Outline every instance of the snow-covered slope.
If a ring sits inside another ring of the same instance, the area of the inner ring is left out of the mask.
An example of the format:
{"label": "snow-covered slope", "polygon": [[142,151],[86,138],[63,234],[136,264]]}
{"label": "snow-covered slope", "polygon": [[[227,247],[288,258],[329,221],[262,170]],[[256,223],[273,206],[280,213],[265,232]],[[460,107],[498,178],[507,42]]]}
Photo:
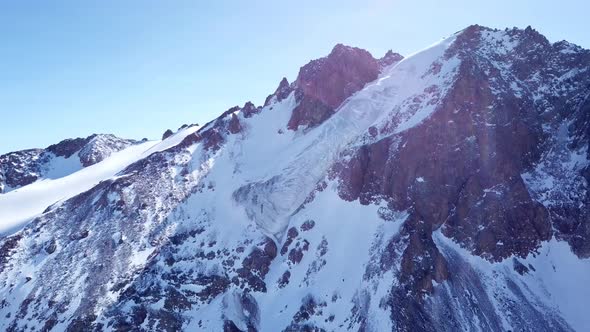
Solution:
{"label": "snow-covered slope", "polygon": [[587,100],[590,77],[590,52],[565,42],[552,44],[532,29],[495,30],[473,26],[405,59],[392,53],[378,61],[361,49],[337,45],[329,55],[304,66],[293,84],[284,79],[262,108],[249,103],[230,109],[203,127],[187,127],[161,141],[132,145],[93,165],[57,179],[42,180],[0,195],[0,224],[8,235],[0,239],[0,329],[12,331],[311,331],[361,330],[366,331],[583,331],[590,321],[583,310],[588,304],[590,237],[587,215],[589,178]]}
{"label": "snow-covered slope", "polygon": [[117,152],[101,162],[68,175],[54,180],[50,178],[23,187],[0,196],[0,235],[5,236],[16,231],[34,217],[40,214],[49,206],[60,201],[68,199],[93,187],[101,181],[111,178],[118,172],[141,157],[144,152],[154,145],[154,142],[146,142]]}
{"label": "snow-covered slope", "polygon": [[140,142],[127,139],[122,139],[110,134],[95,134],[85,138],[67,139],[43,149],[32,149],[8,153],[0,156],[0,194],[16,189],[42,179],[55,179],[63,177],[101,161],[113,153]]}
{"label": "snow-covered slope", "polygon": [[[465,300],[478,302],[485,298],[491,299],[490,303],[498,313],[521,310],[523,315],[529,308],[514,308],[520,303],[526,301],[543,310],[546,314],[554,317],[564,325],[568,325],[576,331],[584,331],[590,322],[585,306],[590,295],[590,289],[586,286],[590,281],[590,259],[581,260],[574,254],[566,243],[553,239],[545,243],[537,251],[524,258],[512,257],[500,263],[493,264],[480,257],[472,255],[438,232],[436,239],[444,254],[453,265],[461,266],[464,271],[460,271],[453,283],[464,285],[475,280],[468,280],[476,275],[484,294],[467,294],[467,298],[462,294],[453,295],[450,287],[443,285],[436,286],[443,292],[448,292],[448,299],[440,296],[433,298],[433,305],[444,306],[452,297],[457,304]],[[538,326],[533,322],[516,321],[500,316],[496,320],[502,330],[518,330],[521,324],[530,324],[539,330],[560,329],[556,326]],[[460,324],[468,329],[477,329],[478,313],[473,312]],[[493,325],[489,325],[491,329],[497,329]]]}
{"label": "snow-covered slope", "polygon": [[[199,127],[192,127],[180,131],[163,142],[150,141],[128,147],[120,151],[111,154],[100,162],[70,173],[68,168],[63,166],[66,162],[56,158],[51,162],[52,167],[46,173],[46,178],[0,196],[0,236],[7,236],[19,230],[31,220],[45,211],[48,207],[77,195],[92,188],[102,181],[110,179],[131,164],[155,152],[160,151],[176,144],[186,136],[196,131]],[[87,144],[82,151],[97,151]]]}

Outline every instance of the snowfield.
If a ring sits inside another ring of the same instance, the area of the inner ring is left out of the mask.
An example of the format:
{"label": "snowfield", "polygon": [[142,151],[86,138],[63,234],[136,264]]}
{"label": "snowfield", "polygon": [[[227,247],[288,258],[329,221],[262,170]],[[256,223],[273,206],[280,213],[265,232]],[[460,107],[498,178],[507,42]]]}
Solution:
{"label": "snowfield", "polygon": [[[152,153],[164,150],[176,145],[185,137],[197,131],[198,127],[194,126],[182,130],[163,141],[150,141],[140,144],[131,146],[121,151],[115,153],[106,159],[94,165],[82,169],[72,174],[62,177],[58,177],[62,174],[69,174],[69,169],[73,167],[71,162],[55,163],[53,168],[49,174],[51,178],[42,180],[4,194],[0,195],[0,237],[10,235],[18,231],[34,218],[42,213],[50,206],[70,198],[92,188],[100,182],[111,178],[131,164],[146,157]],[[60,165],[68,170],[59,169]]]}
{"label": "snowfield", "polygon": [[[39,215],[49,206],[72,197],[93,187],[100,182],[112,177],[132,163],[139,159],[158,142],[147,142],[136,146],[132,146],[116,153],[101,162],[64,177],[53,179],[45,179],[7,193],[0,196],[0,236],[7,236],[19,230],[35,217]],[[59,173],[56,169],[54,173]]]}

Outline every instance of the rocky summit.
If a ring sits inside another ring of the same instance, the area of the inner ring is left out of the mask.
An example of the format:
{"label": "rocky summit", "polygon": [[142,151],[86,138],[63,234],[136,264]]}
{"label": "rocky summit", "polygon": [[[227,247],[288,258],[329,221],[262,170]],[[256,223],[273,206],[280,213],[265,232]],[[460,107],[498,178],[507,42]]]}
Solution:
{"label": "rocky summit", "polygon": [[45,149],[18,151],[0,157],[0,331],[587,331],[590,324],[590,150],[590,51],[565,41],[552,43],[533,28],[496,30],[473,25],[407,58],[391,51],[378,59],[363,49],[337,44],[327,56],[305,64],[292,84],[284,79],[261,107],[249,102],[231,108],[205,126],[185,125],[175,132],[167,130],[160,141],[131,141],[104,134],[64,141]]}

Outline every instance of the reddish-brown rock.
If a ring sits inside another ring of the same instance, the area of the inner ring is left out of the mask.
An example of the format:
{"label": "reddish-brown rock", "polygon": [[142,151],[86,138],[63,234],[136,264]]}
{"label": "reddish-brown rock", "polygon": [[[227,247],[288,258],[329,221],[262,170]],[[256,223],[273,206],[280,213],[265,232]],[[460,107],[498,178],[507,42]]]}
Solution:
{"label": "reddish-brown rock", "polygon": [[268,106],[270,103],[273,97],[276,97],[276,101],[279,102],[283,100],[288,97],[288,96],[293,90],[290,85],[287,79],[283,77],[274,93],[268,96],[265,101],[264,106]]}
{"label": "reddish-brown rock", "polygon": [[[424,223],[419,239],[410,238],[407,255],[402,270],[413,275],[417,272],[410,258],[418,252],[427,251],[431,256],[432,269],[441,279],[445,275],[442,261],[435,257],[435,245],[430,239],[430,233],[443,225],[443,232],[473,252],[491,260],[501,259],[514,254],[524,256],[551,237],[551,227],[546,209],[530,197],[521,175],[539,156],[544,137],[540,122],[530,101],[506,94],[499,96],[493,94],[489,83],[497,73],[483,71],[479,63],[466,56],[462,59],[457,80],[432,116],[419,125],[399,134],[393,135],[356,149],[348,162],[336,164],[334,169],[340,179],[340,196],[348,200],[359,199],[363,205],[386,197],[396,210],[410,210],[416,227]],[[431,277],[427,277],[418,289],[429,289]],[[465,43],[471,42],[468,31]]]}
{"label": "reddish-brown rock", "polygon": [[245,115],[243,116],[247,118],[252,117],[252,116],[260,111],[260,108],[257,108],[252,102],[248,101],[249,102],[246,102],[244,106],[241,110],[241,112]]}
{"label": "reddish-brown rock", "polygon": [[238,118],[235,114],[231,114],[231,116],[230,120],[228,124],[228,129],[231,134],[236,134],[240,132],[241,131],[241,127],[240,122]]}
{"label": "reddish-brown rock", "polygon": [[388,50],[384,56],[378,60],[378,62],[381,68],[384,68],[400,61],[403,59],[403,56],[398,53],[394,53],[392,50]]}
{"label": "reddish-brown rock", "polygon": [[299,104],[294,110],[288,125],[289,129],[295,130],[301,125],[313,127],[324,121],[331,116],[336,108],[347,98],[362,88],[367,83],[376,79],[380,71],[380,64],[366,50],[337,44],[328,56],[310,62],[301,68],[295,84],[297,92],[296,97]]}

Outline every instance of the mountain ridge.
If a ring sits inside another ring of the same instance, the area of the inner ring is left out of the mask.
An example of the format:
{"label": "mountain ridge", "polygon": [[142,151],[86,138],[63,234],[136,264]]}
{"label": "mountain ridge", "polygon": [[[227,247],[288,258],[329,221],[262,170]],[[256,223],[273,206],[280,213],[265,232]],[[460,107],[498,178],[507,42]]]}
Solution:
{"label": "mountain ridge", "polygon": [[[590,322],[582,310],[590,295],[585,284],[590,281],[588,195],[588,88],[590,84],[590,52],[567,42],[550,43],[532,28],[497,30],[474,25],[420,52],[403,59],[390,53],[387,65],[360,50],[338,44],[324,60],[308,63],[293,84],[284,79],[263,106],[233,107],[202,127],[185,127],[160,142],[150,143],[116,173],[47,209],[14,234],[0,239],[0,314],[5,317],[0,326],[10,331],[41,330],[221,330],[232,331],[363,330],[434,331],[470,330],[581,331]],[[0,198],[13,197],[18,193],[8,192]]]}
{"label": "mountain ridge", "polygon": [[[44,178],[58,178],[72,173],[84,167],[90,166],[103,160],[113,153],[140,142],[133,140],[119,138],[111,134],[93,134],[85,138],[65,139],[44,149],[35,148],[9,152],[0,156],[0,190],[0,194],[7,190],[14,190]],[[73,154],[77,157],[72,159]]]}

